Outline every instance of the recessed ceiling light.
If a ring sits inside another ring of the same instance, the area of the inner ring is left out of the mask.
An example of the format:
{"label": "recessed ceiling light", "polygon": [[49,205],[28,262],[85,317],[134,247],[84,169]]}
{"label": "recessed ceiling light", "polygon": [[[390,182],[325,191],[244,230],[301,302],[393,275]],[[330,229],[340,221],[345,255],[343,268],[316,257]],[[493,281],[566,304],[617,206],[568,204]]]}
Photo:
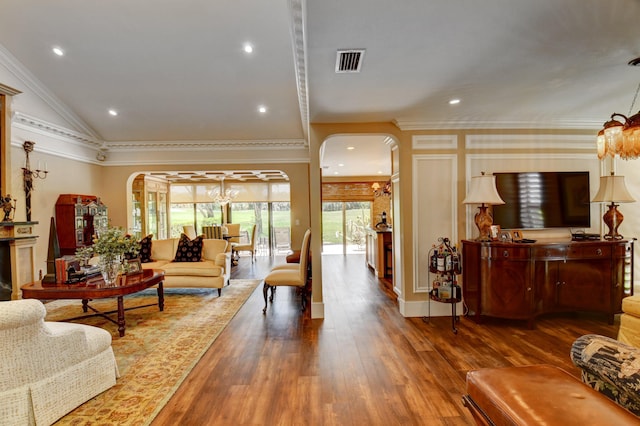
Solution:
{"label": "recessed ceiling light", "polygon": [[57,47],[53,47],[52,50],[55,54],[59,56],[63,56],[64,55],[64,51],[59,47],[55,46]]}
{"label": "recessed ceiling light", "polygon": [[243,46],[243,51],[246,53],[252,53],[253,51],[253,46],[249,43],[245,43]]}
{"label": "recessed ceiling light", "polygon": [[338,166],[340,167],[344,167],[344,164],[343,163],[339,163]]}
{"label": "recessed ceiling light", "polygon": [[262,105],[258,107],[258,112],[262,113],[266,113],[267,111],[267,107]]}
{"label": "recessed ceiling light", "polygon": [[111,116],[117,116],[118,114],[118,112],[117,111],[113,109],[109,109],[108,112]]}
{"label": "recessed ceiling light", "polygon": [[452,105],[458,104],[460,103],[460,99],[451,99],[450,101],[449,99],[449,104]]}
{"label": "recessed ceiling light", "polygon": [[382,174],[382,171],[380,170],[376,173],[381,174]]}
{"label": "recessed ceiling light", "polygon": [[347,147],[347,150],[355,150],[355,147],[354,146],[351,146]]}
{"label": "recessed ceiling light", "polygon": [[335,170],[334,175],[338,175],[339,173],[340,172],[336,171]]}

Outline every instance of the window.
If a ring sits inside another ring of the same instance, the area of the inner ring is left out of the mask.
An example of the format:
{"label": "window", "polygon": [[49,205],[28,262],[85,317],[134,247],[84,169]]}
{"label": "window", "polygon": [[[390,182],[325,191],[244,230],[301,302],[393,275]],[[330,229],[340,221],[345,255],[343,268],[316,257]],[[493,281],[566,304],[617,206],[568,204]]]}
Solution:
{"label": "window", "polygon": [[[199,235],[202,230],[202,226],[222,224],[224,220],[223,208],[228,208],[227,222],[240,224],[240,243],[249,242],[250,237],[249,233],[253,225],[257,224],[256,237],[257,254],[266,254],[275,247],[275,240],[274,231],[275,227],[290,229],[290,188],[288,182],[271,183],[267,182],[249,182],[225,181],[225,188],[237,190],[237,195],[227,207],[212,202],[211,190],[219,187],[217,183],[193,185],[171,184],[171,237],[178,237],[182,231],[184,225],[193,225]],[[287,243],[290,249],[290,239]]]}

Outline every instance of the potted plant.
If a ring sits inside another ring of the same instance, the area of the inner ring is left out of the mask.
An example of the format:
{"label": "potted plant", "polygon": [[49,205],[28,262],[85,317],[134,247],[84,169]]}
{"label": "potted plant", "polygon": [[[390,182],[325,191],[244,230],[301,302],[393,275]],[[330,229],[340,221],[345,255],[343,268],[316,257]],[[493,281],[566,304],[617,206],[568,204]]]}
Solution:
{"label": "potted plant", "polygon": [[110,284],[114,283],[122,267],[122,263],[126,253],[137,256],[139,249],[139,245],[137,241],[125,233],[122,228],[108,227],[106,230],[102,231],[93,238],[93,253],[99,256],[99,265],[104,279],[106,283]]}

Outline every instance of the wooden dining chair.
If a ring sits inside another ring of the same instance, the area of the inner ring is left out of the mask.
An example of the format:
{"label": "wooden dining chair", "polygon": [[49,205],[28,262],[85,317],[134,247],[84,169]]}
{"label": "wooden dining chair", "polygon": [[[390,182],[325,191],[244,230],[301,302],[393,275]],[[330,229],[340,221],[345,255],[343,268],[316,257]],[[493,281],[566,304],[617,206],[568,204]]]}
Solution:
{"label": "wooden dining chair", "polygon": [[273,268],[269,274],[264,279],[263,293],[265,304],[262,314],[266,314],[268,293],[270,289],[272,291],[269,300],[272,304],[276,287],[281,286],[289,286],[301,288],[301,304],[302,310],[306,309],[307,297],[307,283],[309,275],[309,258],[311,235],[311,230],[308,228],[304,235],[301,249],[300,264],[289,264],[279,265]]}

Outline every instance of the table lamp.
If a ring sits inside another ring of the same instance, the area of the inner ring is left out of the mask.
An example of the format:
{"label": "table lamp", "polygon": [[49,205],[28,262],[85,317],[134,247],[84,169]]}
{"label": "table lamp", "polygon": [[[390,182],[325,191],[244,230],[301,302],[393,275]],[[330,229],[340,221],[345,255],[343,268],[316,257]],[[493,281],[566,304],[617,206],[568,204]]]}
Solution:
{"label": "table lamp", "polygon": [[495,176],[491,175],[486,175],[483,171],[480,176],[472,177],[468,194],[462,203],[467,204],[480,204],[479,209],[474,218],[480,234],[476,241],[490,241],[490,229],[493,223],[493,218],[487,207],[491,205],[496,205],[505,204],[497,191],[495,180]]}
{"label": "table lamp", "polygon": [[603,220],[609,229],[608,233],[604,235],[604,240],[619,240],[624,237],[618,233],[618,228],[622,222],[624,217],[617,209],[617,203],[626,203],[635,202],[635,199],[631,196],[626,187],[624,180],[624,176],[615,176],[613,171],[610,176],[601,176],[599,189],[592,202],[610,203],[608,211],[603,215]]}

